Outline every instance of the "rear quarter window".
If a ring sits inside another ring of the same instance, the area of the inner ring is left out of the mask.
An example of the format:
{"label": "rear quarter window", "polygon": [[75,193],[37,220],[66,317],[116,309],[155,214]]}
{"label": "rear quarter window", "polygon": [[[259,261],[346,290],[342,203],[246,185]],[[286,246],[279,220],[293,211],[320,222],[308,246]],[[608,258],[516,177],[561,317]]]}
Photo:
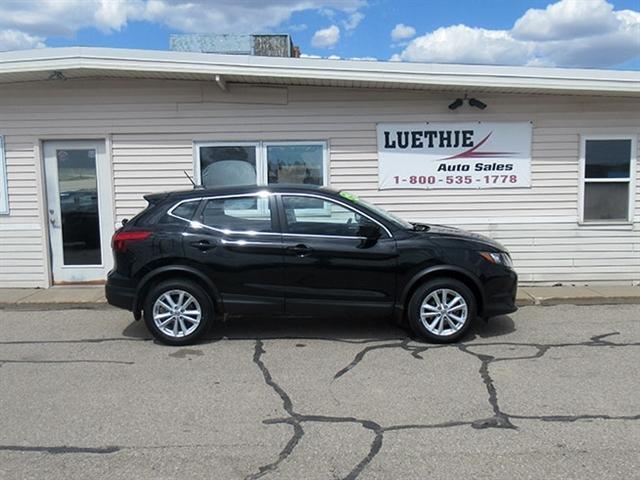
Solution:
{"label": "rear quarter window", "polygon": [[172,212],[173,215],[189,221],[192,220],[199,204],[199,201],[189,201],[181,204],[174,208]]}

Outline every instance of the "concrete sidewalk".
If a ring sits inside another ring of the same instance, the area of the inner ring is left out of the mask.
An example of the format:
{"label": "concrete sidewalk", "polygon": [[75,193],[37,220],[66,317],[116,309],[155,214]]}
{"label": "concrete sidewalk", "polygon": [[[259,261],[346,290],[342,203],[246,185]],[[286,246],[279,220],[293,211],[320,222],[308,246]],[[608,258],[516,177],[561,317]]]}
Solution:
{"label": "concrete sidewalk", "polygon": [[[16,288],[0,289],[0,309],[37,309],[50,308],[55,309],[78,308],[110,308],[104,296],[104,286],[57,286],[47,289],[20,289]],[[640,303],[640,286],[571,286],[537,287],[521,286],[518,291],[517,302],[519,306],[571,304],[581,305],[590,304],[617,304]]]}

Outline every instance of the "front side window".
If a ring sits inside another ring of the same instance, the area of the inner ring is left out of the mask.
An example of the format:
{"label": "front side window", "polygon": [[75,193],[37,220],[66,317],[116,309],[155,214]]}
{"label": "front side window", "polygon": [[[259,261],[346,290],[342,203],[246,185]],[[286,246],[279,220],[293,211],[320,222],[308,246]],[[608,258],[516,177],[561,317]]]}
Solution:
{"label": "front side window", "polygon": [[628,221],[630,214],[629,210],[633,170],[632,159],[632,139],[592,139],[586,138],[583,145],[584,157],[583,215],[583,220],[587,222],[610,221]]}
{"label": "front side window", "polygon": [[222,198],[205,200],[205,204],[199,216],[198,221],[204,225],[219,230],[233,232],[243,232],[247,233],[256,232],[273,232],[271,208],[267,197],[243,196],[244,197]]}
{"label": "front side window", "polygon": [[219,144],[197,144],[196,172],[199,171],[200,183],[206,187],[281,184],[301,184],[322,185],[326,184],[326,144],[322,142],[255,142],[257,143]]}
{"label": "front side window", "polygon": [[352,210],[334,202],[316,197],[287,195],[282,197],[286,222],[287,232],[293,234],[339,236],[363,236],[362,227],[376,225],[372,220]]}

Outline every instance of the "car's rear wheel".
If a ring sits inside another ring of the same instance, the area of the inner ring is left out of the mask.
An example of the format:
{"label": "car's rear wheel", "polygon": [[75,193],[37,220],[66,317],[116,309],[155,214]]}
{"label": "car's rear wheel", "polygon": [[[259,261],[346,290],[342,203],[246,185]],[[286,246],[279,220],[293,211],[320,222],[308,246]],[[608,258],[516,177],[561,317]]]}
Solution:
{"label": "car's rear wheel", "polygon": [[153,286],[148,293],[145,300],[144,311],[145,323],[154,337],[164,343],[171,345],[185,345],[193,343],[206,331],[207,327],[213,320],[213,309],[210,298],[204,289],[194,282],[184,279],[172,279],[163,281]]}
{"label": "car's rear wheel", "polygon": [[408,318],[412,331],[417,335],[427,340],[438,343],[452,343],[463,337],[476,317],[477,313],[477,303],[473,292],[464,284],[458,280],[446,278],[437,278],[429,281],[418,287],[409,301]]}

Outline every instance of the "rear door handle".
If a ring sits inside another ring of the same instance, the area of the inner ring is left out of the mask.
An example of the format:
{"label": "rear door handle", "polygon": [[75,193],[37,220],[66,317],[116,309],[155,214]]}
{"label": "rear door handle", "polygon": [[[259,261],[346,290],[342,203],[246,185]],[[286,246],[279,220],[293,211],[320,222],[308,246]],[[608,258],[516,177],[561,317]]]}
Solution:
{"label": "rear door handle", "polygon": [[202,251],[206,251],[215,248],[215,245],[211,244],[209,241],[205,240],[198,240],[200,241],[195,241],[190,243],[190,245]]}
{"label": "rear door handle", "polygon": [[313,251],[311,248],[303,244],[297,244],[299,245],[291,246],[287,247],[286,250],[294,253],[298,256],[302,257],[308,254]]}

